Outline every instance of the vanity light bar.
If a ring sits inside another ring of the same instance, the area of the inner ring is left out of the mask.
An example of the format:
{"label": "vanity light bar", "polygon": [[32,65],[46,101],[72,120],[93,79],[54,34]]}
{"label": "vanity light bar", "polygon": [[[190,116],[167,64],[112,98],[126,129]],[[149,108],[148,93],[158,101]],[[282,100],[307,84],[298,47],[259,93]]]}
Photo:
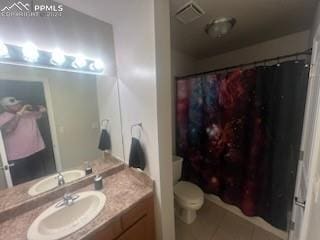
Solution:
{"label": "vanity light bar", "polygon": [[100,75],[104,74],[104,64],[101,60],[97,59],[95,60],[87,58],[80,54],[73,56],[64,54],[62,50],[56,49],[51,52],[38,49],[35,45],[29,42],[22,46],[7,44],[0,42],[0,63],[4,64],[24,66],[30,67],[51,69],[63,71],[75,72],[87,74]]}
{"label": "vanity light bar", "polygon": [[0,58],[8,58],[9,56],[8,48],[4,43],[0,42]]}

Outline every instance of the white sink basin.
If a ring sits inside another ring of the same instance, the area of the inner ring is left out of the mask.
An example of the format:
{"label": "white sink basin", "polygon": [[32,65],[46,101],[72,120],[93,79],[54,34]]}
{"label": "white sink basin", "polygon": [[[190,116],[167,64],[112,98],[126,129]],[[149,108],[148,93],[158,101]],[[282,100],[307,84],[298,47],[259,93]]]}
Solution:
{"label": "white sink basin", "polygon": [[[29,195],[34,196],[50,190],[58,186],[58,182],[57,177],[58,174],[54,174],[54,175],[49,176],[38,182],[31,187],[28,192]],[[62,176],[63,175],[65,182],[66,183],[68,183],[83,177],[85,176],[85,171],[81,170],[72,170],[68,171],[61,172]]]}
{"label": "white sink basin", "polygon": [[106,199],[105,195],[103,193],[96,191],[89,191],[76,194],[79,196],[70,207],[65,205],[58,207],[56,203],[50,207],[38,216],[29,228],[27,235],[27,240],[56,240],[65,237],[78,230],[87,224],[91,221],[98,215],[105,205]]}

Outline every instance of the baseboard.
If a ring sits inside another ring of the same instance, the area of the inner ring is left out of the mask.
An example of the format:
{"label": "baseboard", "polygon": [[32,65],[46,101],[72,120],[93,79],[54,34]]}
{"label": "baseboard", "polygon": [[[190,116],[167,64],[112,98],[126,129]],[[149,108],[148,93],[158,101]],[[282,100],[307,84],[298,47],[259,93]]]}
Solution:
{"label": "baseboard", "polygon": [[210,194],[205,194],[205,198],[210,201],[221,207],[234,214],[238,216],[267,231],[271,233],[284,240],[288,240],[288,233],[282,230],[276,228],[271,225],[260,217],[249,217],[245,216],[239,208],[235,206],[228,204],[224,202],[217,196]]}

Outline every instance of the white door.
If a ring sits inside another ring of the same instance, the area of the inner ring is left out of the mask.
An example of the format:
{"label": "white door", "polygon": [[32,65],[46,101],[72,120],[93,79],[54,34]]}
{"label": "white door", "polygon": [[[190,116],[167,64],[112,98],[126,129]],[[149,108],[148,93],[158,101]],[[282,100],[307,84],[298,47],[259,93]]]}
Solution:
{"label": "white door", "polygon": [[12,180],[10,172],[10,167],[13,167],[13,164],[10,164],[8,163],[5,149],[4,145],[1,130],[0,132],[0,160],[1,158],[0,165],[0,171],[3,171],[6,181],[6,184],[9,188],[13,186]]}
{"label": "white door", "polygon": [[315,184],[319,182],[315,174],[317,170],[320,138],[319,130],[320,122],[320,65],[319,30],[314,40],[309,81],[303,128],[301,147],[301,157],[298,166],[297,178],[296,185],[292,216],[292,227],[289,233],[289,240],[307,240],[308,221],[310,214],[310,205],[312,201],[312,192]]}

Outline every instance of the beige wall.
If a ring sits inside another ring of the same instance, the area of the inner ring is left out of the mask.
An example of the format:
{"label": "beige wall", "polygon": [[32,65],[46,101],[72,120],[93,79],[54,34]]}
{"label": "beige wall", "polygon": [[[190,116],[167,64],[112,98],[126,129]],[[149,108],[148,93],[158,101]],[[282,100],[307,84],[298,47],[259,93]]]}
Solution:
{"label": "beige wall", "polygon": [[174,205],[172,157],[172,128],[172,81],[171,58],[170,29],[169,0],[161,0],[163,1],[154,0],[155,22],[156,73],[157,93],[157,109],[158,131],[159,163],[160,178],[162,227],[162,239],[175,239]]}
{"label": "beige wall", "polygon": [[309,31],[303,31],[268,41],[257,44],[244,48],[233,51],[223,54],[204,59],[197,61],[196,72],[201,72],[224,67],[240,64],[271,58],[283,55],[290,54],[298,52],[303,51],[309,48]]}
{"label": "beige wall", "polygon": [[50,86],[51,96],[58,141],[60,156],[63,169],[68,169],[83,165],[83,161],[98,159],[96,158],[101,157],[101,153],[98,149],[99,133],[100,133],[99,124],[99,113],[97,99],[97,86],[95,76],[79,74],[49,71],[51,72],[43,74],[49,79],[48,81]]}
{"label": "beige wall", "polygon": [[171,49],[171,57],[172,73],[173,77],[183,76],[186,75],[194,73],[196,70],[196,66],[197,60],[194,58],[190,56],[175,49]]}
{"label": "beige wall", "polygon": [[318,3],[317,8],[315,10],[314,20],[312,25],[311,27],[309,39],[309,46],[312,47],[314,37],[315,37],[317,30],[319,26],[320,20],[320,3]]}
{"label": "beige wall", "polygon": [[117,80],[115,76],[97,76],[97,90],[99,113],[100,123],[105,120],[109,120],[107,128],[112,140],[112,147],[111,151],[112,155],[119,159],[124,160],[124,148],[122,140],[122,136],[121,132],[122,132],[120,116],[120,102],[118,88],[118,84]]}
{"label": "beige wall", "polygon": [[[131,139],[131,125],[137,123],[141,122],[143,127],[141,141],[145,149],[147,164],[145,171],[155,182],[155,207],[157,239],[174,239],[174,224],[173,201],[172,176],[171,153],[171,121],[170,98],[171,76],[170,67],[170,59],[168,36],[169,25],[168,6],[168,1],[130,0],[124,0],[110,3],[111,9],[107,14],[114,28],[115,45],[116,53],[118,75],[120,87],[121,107],[121,111],[123,118],[123,130],[126,161],[128,161]],[[164,22],[164,25],[159,25],[158,19],[167,18]],[[161,49],[161,46],[165,46],[169,48]],[[124,11],[126,15],[124,19],[123,15]],[[163,109],[163,113],[158,111]]]}

